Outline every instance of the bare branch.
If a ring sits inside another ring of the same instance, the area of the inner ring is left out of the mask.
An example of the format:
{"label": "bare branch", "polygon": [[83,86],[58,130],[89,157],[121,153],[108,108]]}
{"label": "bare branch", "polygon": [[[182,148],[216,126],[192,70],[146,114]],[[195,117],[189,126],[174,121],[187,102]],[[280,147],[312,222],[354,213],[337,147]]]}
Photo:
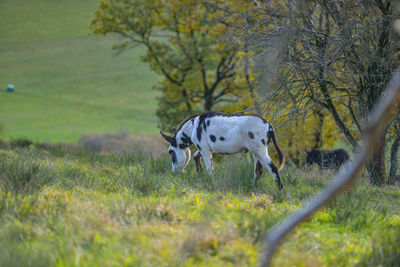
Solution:
{"label": "bare branch", "polygon": [[368,126],[365,132],[364,143],[358,150],[354,162],[351,166],[347,166],[335,175],[332,180],[332,184],[328,186],[314,196],[300,209],[291,214],[282,222],[275,225],[271,231],[267,235],[267,248],[261,256],[260,266],[269,266],[273,255],[279,245],[285,236],[299,224],[311,215],[321,207],[326,204],[331,200],[345,188],[351,185],[356,179],[362,167],[373,153],[379,136],[383,127],[392,108],[398,103],[400,103],[400,71],[397,71],[393,77],[385,96],[381,98],[379,103],[373,111],[370,117]]}

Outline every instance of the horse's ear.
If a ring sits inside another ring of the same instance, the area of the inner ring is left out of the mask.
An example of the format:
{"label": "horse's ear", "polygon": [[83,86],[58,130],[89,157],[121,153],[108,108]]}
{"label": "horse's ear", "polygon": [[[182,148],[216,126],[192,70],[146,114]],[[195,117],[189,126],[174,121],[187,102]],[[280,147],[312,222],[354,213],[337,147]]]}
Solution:
{"label": "horse's ear", "polygon": [[176,128],[175,128],[173,128],[173,131],[176,136],[177,130]]}
{"label": "horse's ear", "polygon": [[169,143],[171,144],[173,142],[174,138],[174,137],[169,136],[165,134],[161,131],[160,132],[161,136]]}

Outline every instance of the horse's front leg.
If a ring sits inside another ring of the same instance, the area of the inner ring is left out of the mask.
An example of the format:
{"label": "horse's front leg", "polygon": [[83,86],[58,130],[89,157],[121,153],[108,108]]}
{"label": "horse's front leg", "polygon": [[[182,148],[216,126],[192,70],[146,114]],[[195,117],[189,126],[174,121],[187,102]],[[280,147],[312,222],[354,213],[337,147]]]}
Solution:
{"label": "horse's front leg", "polygon": [[201,149],[201,155],[205,164],[207,172],[211,175],[213,175],[214,169],[213,170],[212,159],[212,154],[210,150],[203,149],[202,151]]}

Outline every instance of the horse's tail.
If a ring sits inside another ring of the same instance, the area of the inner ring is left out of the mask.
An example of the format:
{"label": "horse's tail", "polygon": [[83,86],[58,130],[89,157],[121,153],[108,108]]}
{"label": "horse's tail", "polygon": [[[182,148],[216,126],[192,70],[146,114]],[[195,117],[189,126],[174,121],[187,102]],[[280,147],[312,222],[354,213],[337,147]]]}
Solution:
{"label": "horse's tail", "polygon": [[272,139],[273,142],[276,150],[278,154],[279,159],[279,163],[278,170],[281,170],[283,167],[285,163],[285,157],[283,153],[280,149],[278,145],[275,136],[275,132],[271,125],[267,134],[268,138],[268,140]]}

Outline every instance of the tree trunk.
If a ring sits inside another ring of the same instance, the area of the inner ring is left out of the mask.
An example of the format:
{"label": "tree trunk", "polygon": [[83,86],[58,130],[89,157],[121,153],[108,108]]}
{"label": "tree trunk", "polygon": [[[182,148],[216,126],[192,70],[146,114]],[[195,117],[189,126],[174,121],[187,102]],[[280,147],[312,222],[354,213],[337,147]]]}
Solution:
{"label": "tree trunk", "polygon": [[316,126],[317,128],[314,134],[314,148],[318,149],[323,146],[322,141],[322,134],[324,119],[324,115],[322,111],[320,110],[316,110],[315,112],[317,116]]}
{"label": "tree trunk", "polygon": [[394,141],[391,147],[390,167],[389,176],[389,184],[394,184],[395,182],[400,180],[400,176],[397,176],[398,162],[398,153],[400,145],[400,128],[396,127],[396,133]]}
{"label": "tree trunk", "polygon": [[371,184],[380,186],[386,183],[385,159],[386,133],[383,133],[379,139],[377,141],[377,146],[375,151],[372,156],[370,161],[367,167],[368,171],[368,173]]}
{"label": "tree trunk", "polygon": [[211,111],[211,110],[213,106],[212,93],[206,90],[205,94],[204,95],[204,107],[205,111]]}
{"label": "tree trunk", "polygon": [[[390,26],[392,21],[390,0],[385,6],[381,1],[376,1],[381,3],[378,6],[382,13],[383,21],[380,25],[379,36],[376,49],[372,55],[369,63],[365,79],[366,83],[366,100],[368,112],[371,112],[378,100],[384,92],[386,87],[387,86],[391,76],[391,68],[393,65],[390,61],[389,52],[390,48]],[[377,142],[377,148],[374,153],[368,167],[370,182],[375,185],[382,185],[390,182],[387,178],[385,168],[385,152],[387,127],[386,125],[381,138]]]}
{"label": "tree trunk", "polygon": [[397,156],[400,145],[400,137],[397,137],[392,145],[391,152],[391,161],[390,159],[391,165],[389,175],[389,184],[393,184],[398,181],[400,180],[400,176],[397,176],[398,162],[398,156]]}
{"label": "tree trunk", "polygon": [[329,112],[330,112],[334,119],[336,124],[341,131],[352,147],[354,149],[359,145],[351,133],[349,129],[342,120],[335,106],[332,101],[331,96],[327,87],[327,82],[324,80],[322,80],[319,85],[319,87],[321,91],[324,96],[325,100],[326,101],[325,106]]}

